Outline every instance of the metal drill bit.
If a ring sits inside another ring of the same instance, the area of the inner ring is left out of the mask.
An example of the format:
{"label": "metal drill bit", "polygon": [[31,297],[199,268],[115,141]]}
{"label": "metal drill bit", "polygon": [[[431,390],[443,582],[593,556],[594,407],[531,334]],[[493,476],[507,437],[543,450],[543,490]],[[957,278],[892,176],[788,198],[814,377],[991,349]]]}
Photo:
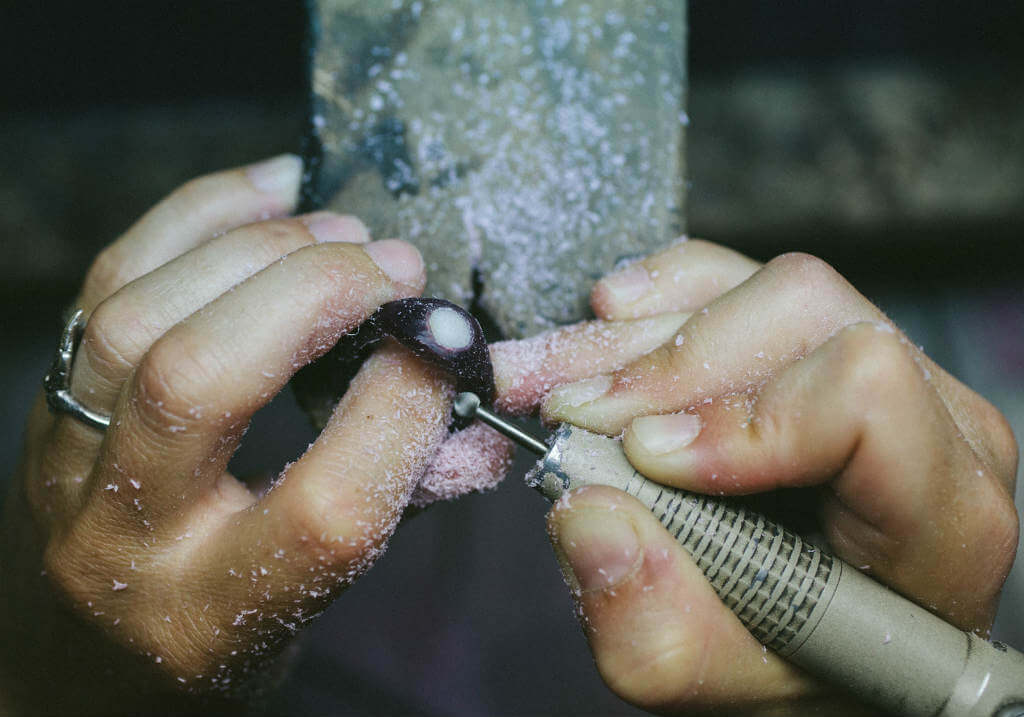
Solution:
{"label": "metal drill bit", "polygon": [[472,392],[459,393],[454,402],[454,412],[461,417],[469,419],[477,418],[520,445],[539,456],[545,456],[549,450],[547,445],[481,406],[480,398]]}

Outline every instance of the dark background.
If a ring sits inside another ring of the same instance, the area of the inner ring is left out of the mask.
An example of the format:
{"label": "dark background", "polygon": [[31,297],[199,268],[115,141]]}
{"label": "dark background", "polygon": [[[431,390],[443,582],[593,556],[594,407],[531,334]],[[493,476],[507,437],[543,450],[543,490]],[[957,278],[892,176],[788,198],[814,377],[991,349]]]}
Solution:
{"label": "dark background", "polygon": [[[825,257],[889,312],[936,360],[996,403],[1020,432],[1024,424],[1024,288],[1020,242],[1024,225],[1023,121],[1024,2],[719,2],[692,0],[690,7],[690,229],[764,259],[784,250],[802,249]],[[13,466],[23,419],[56,339],[59,312],[73,295],[90,256],[175,185],[197,174],[299,147],[304,108],[303,9],[301,2],[193,2],[11,3],[0,12],[0,316],[6,333],[0,373],[3,425],[0,459]],[[436,507],[400,530],[387,557],[324,617],[273,711],[293,713],[561,714],[628,713],[598,682],[542,534],[543,503],[511,479],[498,492]],[[286,394],[260,416],[235,467],[244,472],[277,468],[304,448],[312,434]],[[957,157],[964,156],[962,202],[941,200],[948,184],[936,182],[941,201],[914,203],[894,190],[906,185],[928,186],[934,166],[905,158]],[[1022,647],[1024,580],[1013,575],[998,623],[999,634]],[[891,133],[883,92],[894,84],[919,89],[921,111]],[[756,92],[782,113],[782,140],[736,108]],[[837,175],[828,149],[839,135],[872,171]],[[834,114],[807,115],[807,102],[786,109],[783,97],[810,97]],[[838,188],[805,211],[796,200],[831,182]],[[842,201],[855,188],[868,199],[851,209]],[[993,191],[970,191],[995,177]],[[878,107],[854,98],[883,96]]]}
{"label": "dark background", "polygon": [[[7,72],[0,110],[55,112],[113,104],[166,103],[237,97],[300,103],[304,69],[302,51],[304,6],[302,2],[150,0],[144,3],[11,3],[0,31],[0,59]],[[770,2],[690,0],[690,65],[693,78],[772,64],[792,65],[913,59],[927,65],[949,68],[980,62],[991,63],[992,72],[1019,70],[1024,56],[1024,6],[1011,0],[975,3],[964,0],[906,1],[866,0],[856,3],[777,0]]]}
{"label": "dark background", "polygon": [[[8,121],[1,147],[11,175],[0,180],[29,183],[64,177],[63,186],[35,187],[32,196],[47,195],[44,206],[74,225],[47,218],[42,233],[66,238],[73,230],[76,264],[82,262],[176,181],[219,164],[250,160],[252,150],[264,154],[297,147],[302,128],[304,9],[302,2],[10,3],[0,24],[0,115]],[[753,209],[753,197],[764,185],[736,186],[735,172],[751,177],[744,139],[760,143],[761,158],[783,183],[802,157],[809,162],[828,140],[824,123],[836,118],[799,117],[793,123],[826,120],[800,136],[784,138],[787,164],[764,150],[777,137],[746,136],[734,102],[722,105],[722,92],[738,92],[737,79],[746,77],[772,91],[772,79],[797,78],[820,95],[823,84],[841,85],[851,71],[917,73],[952,90],[941,116],[918,117],[924,146],[945,128],[964,135],[977,117],[991,120],[1000,110],[1024,103],[1024,4],[1008,0],[981,2],[690,2],[690,232],[711,233],[762,258],[785,250],[810,249],[844,268],[856,283],[902,281],[904,261],[937,242],[946,244],[922,269],[938,283],[965,274],[1014,280],[1024,211],[981,204],[950,215],[923,216],[896,205],[885,187],[875,200],[884,221],[864,224],[837,219],[827,208],[799,219],[785,213],[780,223]],[[883,129],[858,126],[873,119],[841,117],[845,132],[874,165],[884,168],[897,155]],[[66,266],[54,277],[50,256],[20,256],[18,263],[32,267],[0,276],[12,284],[58,279],[72,291],[83,268]],[[160,149],[174,156],[127,182],[122,163],[137,167]],[[1019,112],[1000,140],[1005,152],[1023,154]],[[859,249],[882,225],[894,241],[871,240],[870,254]],[[802,187],[794,186],[772,205],[789,205]],[[0,229],[24,232],[27,227],[9,220]],[[1024,192],[1024,179],[1014,173],[1013,189]],[[716,202],[731,192],[741,203]],[[78,196],[65,196],[69,183]],[[864,178],[884,185],[885,177]]]}

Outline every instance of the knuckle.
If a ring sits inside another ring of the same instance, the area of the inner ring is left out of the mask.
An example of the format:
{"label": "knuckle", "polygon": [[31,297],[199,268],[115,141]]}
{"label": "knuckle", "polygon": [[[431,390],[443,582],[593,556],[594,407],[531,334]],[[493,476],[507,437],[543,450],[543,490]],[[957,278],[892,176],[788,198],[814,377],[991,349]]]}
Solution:
{"label": "knuckle", "polygon": [[813,255],[802,252],[788,252],[774,258],[766,265],[775,270],[806,278],[810,281],[833,281],[840,276],[832,266],[822,259]]}
{"label": "knuckle", "polygon": [[[63,539],[50,541],[44,549],[42,561],[46,576],[51,586],[59,597],[76,612],[86,613],[88,605],[95,597],[97,593],[95,582],[89,578],[89,572],[102,567],[102,555],[96,555],[97,551],[90,549],[72,534]],[[82,570],[85,565],[91,566],[86,570]]]}
{"label": "knuckle", "polygon": [[105,298],[127,283],[131,278],[125,265],[125,261],[115,244],[103,249],[96,257],[89,269],[84,283],[88,291],[99,297]]}
{"label": "knuckle", "polygon": [[922,379],[908,347],[899,336],[887,326],[869,322],[863,322],[844,327],[837,336],[840,363],[841,379],[851,390],[853,396],[859,396],[868,400],[890,391],[902,392]]}
{"label": "knuckle", "polygon": [[1019,448],[1012,428],[1007,418],[997,408],[987,401],[982,400],[979,421],[983,427],[992,458],[1003,485],[1008,488],[1012,495],[1015,486],[1019,454]]}
{"label": "knuckle", "polygon": [[794,294],[793,302],[819,304],[823,302],[829,303],[844,296],[848,291],[848,282],[827,262],[815,256],[800,252],[791,252],[775,257],[766,265],[765,269],[784,279],[784,284]]}
{"label": "knuckle", "polygon": [[1015,555],[1019,534],[1019,517],[1016,509],[1009,497],[1005,496],[1005,500],[1000,500],[986,517],[985,526],[986,534],[984,538],[987,545],[991,546],[991,553],[998,569],[994,571],[999,575],[1001,583],[1008,573]]}
{"label": "knuckle", "polygon": [[253,235],[249,248],[250,252],[270,260],[284,256],[315,242],[314,238],[303,224],[297,220],[269,220],[250,226]]}
{"label": "knuckle", "polygon": [[300,499],[288,501],[285,519],[288,524],[288,530],[298,544],[298,548],[310,562],[343,575],[347,579],[355,578],[371,566],[389,537],[398,516],[384,517],[354,509],[354,501],[345,495],[329,496],[314,490],[302,490]]}
{"label": "knuckle", "polygon": [[130,370],[143,350],[142,337],[149,332],[140,330],[140,321],[130,313],[130,307],[122,307],[110,301],[105,301],[98,306],[89,319],[82,342],[92,368],[105,377],[113,379],[124,375],[125,371]]}
{"label": "knuckle", "polygon": [[644,366],[648,374],[653,377],[685,375],[684,371],[690,371],[695,360],[693,349],[696,339],[692,339],[678,348],[670,342],[654,349],[644,357]]}
{"label": "knuckle", "polygon": [[207,385],[216,385],[216,376],[221,367],[215,357],[209,352],[193,345],[185,338],[166,336],[153,346],[140,363],[135,376],[136,390],[144,412],[158,416],[157,424],[175,421],[189,421],[193,415]]}

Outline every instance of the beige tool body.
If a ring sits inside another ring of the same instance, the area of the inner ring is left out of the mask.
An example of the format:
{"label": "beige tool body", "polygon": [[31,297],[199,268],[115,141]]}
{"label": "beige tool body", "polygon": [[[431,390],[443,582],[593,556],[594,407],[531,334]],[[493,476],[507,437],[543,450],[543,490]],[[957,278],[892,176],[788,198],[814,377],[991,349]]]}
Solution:
{"label": "beige tool body", "polygon": [[965,633],[764,517],[728,501],[663,486],[641,476],[626,459],[619,441],[564,424],[556,433],[552,447],[526,481],[554,502],[567,490],[590,484],[610,485],[641,500],[689,552],[726,605],[761,642],[788,659],[870,703],[907,717],[1024,717],[1024,655],[1004,645]]}

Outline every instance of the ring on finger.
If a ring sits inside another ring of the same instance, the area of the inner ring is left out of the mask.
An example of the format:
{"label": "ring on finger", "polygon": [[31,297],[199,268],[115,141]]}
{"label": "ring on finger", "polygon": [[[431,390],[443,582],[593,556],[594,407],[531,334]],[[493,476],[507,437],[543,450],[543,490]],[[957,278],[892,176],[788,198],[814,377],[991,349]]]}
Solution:
{"label": "ring on finger", "polygon": [[86,324],[83,309],[78,309],[72,316],[65,327],[51,367],[44,379],[44,388],[49,409],[54,413],[67,413],[77,420],[96,429],[105,430],[109,427],[111,417],[89,409],[78,401],[70,392],[70,377],[76,351]]}

